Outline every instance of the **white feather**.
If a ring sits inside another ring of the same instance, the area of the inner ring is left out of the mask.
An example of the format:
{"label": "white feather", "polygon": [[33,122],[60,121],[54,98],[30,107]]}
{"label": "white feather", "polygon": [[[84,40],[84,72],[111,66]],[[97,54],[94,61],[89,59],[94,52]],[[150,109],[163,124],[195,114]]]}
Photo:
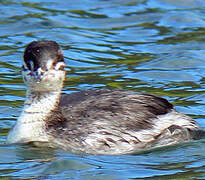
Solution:
{"label": "white feather", "polygon": [[47,142],[49,138],[45,131],[45,124],[44,120],[49,113],[54,107],[57,99],[59,98],[60,94],[60,92],[54,92],[46,94],[39,100],[32,95],[30,93],[27,97],[29,98],[25,101],[25,104],[22,113],[14,126],[10,131],[7,137],[7,142],[8,144],[15,143],[22,143],[32,141],[42,141]]}

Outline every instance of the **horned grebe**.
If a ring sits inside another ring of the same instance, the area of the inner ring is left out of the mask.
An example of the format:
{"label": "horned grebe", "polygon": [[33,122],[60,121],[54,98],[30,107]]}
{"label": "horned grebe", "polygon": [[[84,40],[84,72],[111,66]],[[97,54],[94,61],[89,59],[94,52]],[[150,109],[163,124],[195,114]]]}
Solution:
{"label": "horned grebe", "polygon": [[44,144],[54,147],[58,147],[76,152],[82,152],[92,154],[107,154],[111,155],[132,153],[149,148],[174,144],[200,138],[202,132],[194,120],[182,113],[176,111],[168,101],[162,98],[153,95],[145,94],[141,94],[131,91],[113,90],[92,90],[79,92],[66,95],[62,95],[63,84],[65,77],[65,63],[61,48],[55,41],[33,41],[25,48],[22,70],[23,79],[27,87],[26,99],[23,110],[15,125],[10,131],[7,138],[7,143],[26,143],[33,142],[36,144]]}

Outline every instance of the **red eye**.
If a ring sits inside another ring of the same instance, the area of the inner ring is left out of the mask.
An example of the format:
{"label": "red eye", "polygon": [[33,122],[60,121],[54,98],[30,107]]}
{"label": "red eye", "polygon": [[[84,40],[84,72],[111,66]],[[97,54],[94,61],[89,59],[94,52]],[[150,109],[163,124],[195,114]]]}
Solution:
{"label": "red eye", "polygon": [[64,70],[65,66],[65,63],[61,61],[59,62],[55,62],[54,69],[59,70]]}
{"label": "red eye", "polygon": [[51,69],[55,69],[57,62],[56,61],[54,62],[53,63],[51,67]]}
{"label": "red eye", "polygon": [[66,65],[60,65],[58,69],[59,70],[64,70],[65,66]]}

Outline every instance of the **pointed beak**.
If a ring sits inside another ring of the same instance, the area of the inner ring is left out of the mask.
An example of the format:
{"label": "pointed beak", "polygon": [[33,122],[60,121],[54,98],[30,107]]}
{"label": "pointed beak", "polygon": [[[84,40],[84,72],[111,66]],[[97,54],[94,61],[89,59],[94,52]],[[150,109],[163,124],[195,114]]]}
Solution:
{"label": "pointed beak", "polygon": [[38,70],[32,71],[30,72],[30,76],[31,75],[35,78],[37,83],[40,83],[44,76],[44,70],[43,72],[41,68],[36,69]]}

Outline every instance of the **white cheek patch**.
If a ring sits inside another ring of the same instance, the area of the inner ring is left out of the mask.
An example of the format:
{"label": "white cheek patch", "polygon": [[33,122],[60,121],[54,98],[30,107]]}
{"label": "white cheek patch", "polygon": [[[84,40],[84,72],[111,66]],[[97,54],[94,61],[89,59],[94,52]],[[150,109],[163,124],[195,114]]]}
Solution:
{"label": "white cheek patch", "polygon": [[65,63],[63,62],[58,62],[55,66],[55,70],[61,70],[65,67]]}
{"label": "white cheek patch", "polygon": [[23,65],[25,69],[29,69],[28,68],[26,64],[25,61],[23,61]]}
{"label": "white cheek patch", "polygon": [[34,70],[34,65],[33,61],[29,61],[31,69],[32,70]]}
{"label": "white cheek patch", "polygon": [[58,51],[58,54],[63,54],[61,47]]}
{"label": "white cheek patch", "polygon": [[48,59],[47,64],[46,62],[46,67],[47,69],[51,69],[53,65],[53,61],[54,62],[52,59]]}
{"label": "white cheek patch", "polygon": [[[30,67],[32,71],[34,69],[34,65],[33,61],[29,61]],[[29,68],[25,62],[26,61],[23,61],[23,65],[25,69],[29,69]]]}
{"label": "white cheek patch", "polygon": [[46,64],[47,69],[53,69],[54,68],[56,70],[60,70],[64,68],[65,67],[65,63],[63,62],[57,62],[54,66],[54,61],[51,59],[49,59]]}

